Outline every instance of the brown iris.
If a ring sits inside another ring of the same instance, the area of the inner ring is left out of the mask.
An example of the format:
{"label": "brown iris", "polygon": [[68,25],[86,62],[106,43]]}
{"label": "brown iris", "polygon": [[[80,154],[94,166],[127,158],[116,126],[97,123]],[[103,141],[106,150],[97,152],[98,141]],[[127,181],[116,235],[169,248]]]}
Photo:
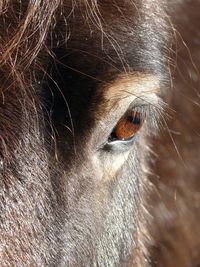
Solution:
{"label": "brown iris", "polygon": [[113,131],[111,135],[111,139],[114,140],[123,140],[125,141],[130,139],[134,137],[135,135],[140,129],[144,121],[144,117],[141,112],[131,111],[129,111],[120,119]]}

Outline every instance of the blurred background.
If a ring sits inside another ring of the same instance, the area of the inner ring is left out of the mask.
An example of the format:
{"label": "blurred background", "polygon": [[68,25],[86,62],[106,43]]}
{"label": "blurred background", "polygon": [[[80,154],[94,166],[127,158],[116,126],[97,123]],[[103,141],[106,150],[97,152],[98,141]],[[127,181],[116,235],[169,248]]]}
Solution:
{"label": "blurred background", "polygon": [[[170,118],[164,117],[167,123],[163,128],[158,138],[154,140],[154,147],[153,149],[156,153],[156,162],[151,180],[156,185],[157,193],[152,195],[151,211],[153,215],[151,225],[151,229],[155,241],[150,244],[152,248],[151,261],[152,266],[167,267],[200,267],[200,74],[200,0],[185,0],[182,6],[178,8],[178,3],[182,1],[177,1],[177,9],[172,10],[172,15],[175,19],[172,22],[176,28],[175,33],[174,52],[175,63],[172,69],[172,76],[174,76],[170,93],[166,100],[169,104],[169,110]],[[154,173],[159,174],[155,177]]]}

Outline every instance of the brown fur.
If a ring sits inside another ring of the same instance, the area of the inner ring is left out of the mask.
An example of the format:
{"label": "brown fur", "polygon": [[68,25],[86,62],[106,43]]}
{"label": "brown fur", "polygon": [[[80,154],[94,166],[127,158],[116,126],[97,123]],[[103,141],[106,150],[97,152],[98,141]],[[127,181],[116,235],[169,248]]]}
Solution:
{"label": "brown fur", "polygon": [[[19,266],[67,266],[71,267],[122,266],[197,267],[200,263],[200,254],[199,221],[200,217],[199,174],[199,71],[200,63],[199,12],[200,4],[198,0],[185,0],[174,3],[147,0],[143,1],[77,0],[15,1],[9,0],[0,2],[0,195],[0,267]],[[134,90],[129,92],[129,85],[125,85],[124,79],[130,80],[137,73],[139,91],[148,91],[142,83],[143,77],[156,77],[156,87],[149,90],[159,91],[171,109],[172,120],[168,120],[159,103],[155,110],[149,112],[146,123],[123,164],[110,164],[119,158],[115,153],[111,156],[99,147],[115,125],[129,105],[121,102],[125,92],[133,95],[138,93]],[[152,140],[158,160],[153,160],[151,184],[147,178],[149,171],[147,163],[153,155],[147,146],[151,144]],[[156,111],[166,131],[155,140],[154,133],[156,126]],[[114,83],[116,92],[109,96],[109,88],[113,88]],[[167,89],[171,81],[173,89],[171,93]],[[122,92],[120,84],[125,86]],[[113,100],[113,107],[108,106]]]}

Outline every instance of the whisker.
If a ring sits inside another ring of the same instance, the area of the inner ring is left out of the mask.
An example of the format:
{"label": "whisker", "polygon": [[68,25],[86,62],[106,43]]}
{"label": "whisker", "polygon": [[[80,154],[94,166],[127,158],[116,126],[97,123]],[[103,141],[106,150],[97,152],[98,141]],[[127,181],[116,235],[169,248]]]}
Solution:
{"label": "whisker", "polygon": [[172,133],[169,128],[167,123],[163,115],[161,113],[160,115],[161,117],[168,133],[173,145],[175,150],[177,154],[177,155],[181,161],[184,167],[187,169],[187,165],[184,160],[180,153],[175,141],[172,135]]}

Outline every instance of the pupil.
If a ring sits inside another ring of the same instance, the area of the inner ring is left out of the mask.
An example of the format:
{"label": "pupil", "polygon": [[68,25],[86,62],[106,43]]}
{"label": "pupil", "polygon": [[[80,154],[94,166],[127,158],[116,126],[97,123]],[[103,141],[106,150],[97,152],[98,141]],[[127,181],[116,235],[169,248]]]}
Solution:
{"label": "pupil", "polygon": [[138,115],[137,114],[134,116],[130,116],[132,115],[127,116],[127,121],[132,123],[136,125],[138,125],[142,122],[141,121]]}

